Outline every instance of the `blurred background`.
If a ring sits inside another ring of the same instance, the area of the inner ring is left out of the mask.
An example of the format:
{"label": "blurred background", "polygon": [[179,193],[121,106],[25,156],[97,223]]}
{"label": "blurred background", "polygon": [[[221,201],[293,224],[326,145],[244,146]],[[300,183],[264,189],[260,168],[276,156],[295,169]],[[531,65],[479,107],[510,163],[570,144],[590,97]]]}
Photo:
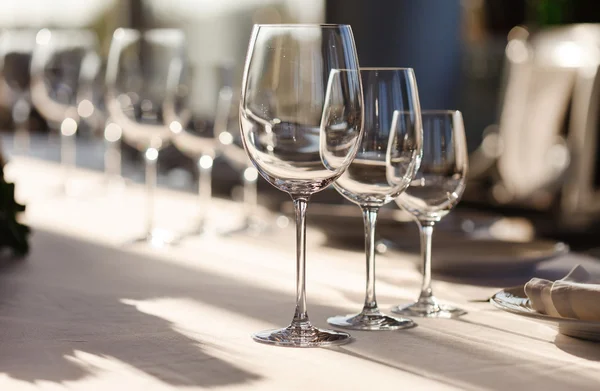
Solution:
{"label": "blurred background", "polygon": [[[104,111],[104,75],[113,33],[119,26],[143,30],[176,27],[185,32],[187,58],[193,66],[194,120],[199,133],[214,127],[220,94],[226,85],[237,98],[250,31],[254,23],[351,23],[361,65],[373,67],[392,66],[414,67],[423,109],[460,109],[464,115],[470,153],[470,176],[464,200],[458,208],[485,214],[524,218],[537,235],[567,241],[574,249],[595,250],[600,229],[599,89],[600,39],[600,3],[596,0],[170,0],[52,0],[2,0],[0,18],[0,127],[3,131],[3,150],[8,160],[13,153],[57,162],[62,157],[56,121],[46,110],[39,85],[45,85],[51,99],[58,102],[86,88],[85,96],[73,105],[82,119],[77,128],[77,166],[104,171],[106,143],[118,143],[121,153],[120,174],[129,181],[143,182],[143,156],[128,139],[107,131],[107,115],[95,117],[92,113]],[[37,75],[33,52],[45,35],[39,29],[76,29],[82,41],[91,37],[96,57],[70,52]],[[159,162],[159,185],[185,191],[196,192],[197,172],[195,160],[172,143],[161,151]],[[213,174],[213,191],[219,196],[240,199],[244,158],[228,152],[216,153]],[[259,180],[260,203],[272,209],[286,211],[286,196]],[[315,195],[316,211],[319,204],[344,204],[335,190]],[[236,110],[231,108],[227,127],[232,138],[219,141],[234,145],[238,136]],[[466,230],[476,229],[477,219],[460,220]],[[318,211],[311,215],[314,223],[320,223]],[[210,131],[202,137],[218,137]]]}

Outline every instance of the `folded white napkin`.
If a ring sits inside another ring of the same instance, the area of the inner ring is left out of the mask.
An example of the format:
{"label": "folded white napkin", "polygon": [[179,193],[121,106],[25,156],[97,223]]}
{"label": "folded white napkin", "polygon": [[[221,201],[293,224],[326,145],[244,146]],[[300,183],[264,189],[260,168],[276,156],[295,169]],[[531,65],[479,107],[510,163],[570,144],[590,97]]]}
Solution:
{"label": "folded white napkin", "polygon": [[530,301],[532,308],[541,313],[557,317],[570,318],[595,321],[600,321],[600,281],[593,278],[582,266],[578,265],[571,270],[564,278],[556,281],[552,281],[536,278],[531,279],[525,286],[525,292]]}

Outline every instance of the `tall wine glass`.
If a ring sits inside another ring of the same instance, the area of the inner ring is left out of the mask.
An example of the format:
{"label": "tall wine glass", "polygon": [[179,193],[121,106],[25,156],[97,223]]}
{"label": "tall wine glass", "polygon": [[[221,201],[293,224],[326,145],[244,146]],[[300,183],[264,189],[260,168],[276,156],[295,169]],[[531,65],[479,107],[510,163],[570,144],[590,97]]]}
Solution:
{"label": "tall wine glass", "polygon": [[324,189],[338,178],[346,169],[355,155],[362,132],[362,90],[357,57],[351,28],[347,25],[255,25],[251,37],[245,65],[240,106],[240,121],[243,143],[250,159],[260,173],[270,184],[290,195],[295,205],[297,238],[297,278],[296,309],[291,323],[287,328],[258,332],[253,337],[256,341],[273,345],[300,347],[317,347],[347,342],[350,337],[347,333],[318,329],[309,322],[306,306],[305,281],[306,208],[311,195]]}
{"label": "tall wine glass", "polygon": [[366,289],[365,302],[362,310],[359,314],[329,318],[327,323],[339,327],[363,330],[396,330],[414,326],[413,320],[391,317],[383,314],[378,308],[375,291],[375,230],[377,215],[381,207],[392,201],[405,190],[414,178],[419,165],[422,152],[422,133],[420,108],[416,82],[413,70],[409,68],[362,68],[360,72],[364,91],[364,134],[356,157],[345,172],[335,181],[334,186],[341,195],[361,208],[363,215],[365,230],[366,272]]}
{"label": "tall wine glass", "polygon": [[82,65],[89,52],[97,51],[98,41],[96,36],[92,31],[75,29],[56,30],[42,29],[36,34],[36,44],[33,52],[30,69],[31,75],[31,97],[34,105],[47,121],[50,128],[60,133],[61,147],[61,164],[64,170],[63,190],[66,195],[72,194],[69,179],[70,172],[75,167],[76,151],[75,136],[78,130],[79,122],[77,95]]}
{"label": "tall wine glass", "polygon": [[423,155],[419,171],[407,190],[396,199],[397,204],[414,216],[419,227],[421,235],[421,250],[423,279],[420,296],[416,302],[410,305],[394,307],[393,312],[409,316],[452,318],[465,314],[464,310],[439,303],[433,295],[431,284],[431,246],[434,225],[450,212],[459,201],[464,191],[468,167],[467,148],[463,120],[461,112],[448,110],[448,111],[422,111],[423,133]]}
{"label": "tall wine glass", "polygon": [[171,137],[171,132],[168,125],[164,123],[162,110],[164,101],[167,95],[167,80],[171,58],[180,57],[184,46],[184,33],[177,29],[155,29],[142,32],[132,29],[120,28],[114,31],[108,58],[106,74],[106,105],[112,121],[122,130],[123,138],[144,154],[147,206],[145,232],[137,241],[145,241],[154,246],[160,247],[175,241],[174,236],[170,233],[154,227],[154,196],[157,179],[157,162],[160,150],[167,145]]}

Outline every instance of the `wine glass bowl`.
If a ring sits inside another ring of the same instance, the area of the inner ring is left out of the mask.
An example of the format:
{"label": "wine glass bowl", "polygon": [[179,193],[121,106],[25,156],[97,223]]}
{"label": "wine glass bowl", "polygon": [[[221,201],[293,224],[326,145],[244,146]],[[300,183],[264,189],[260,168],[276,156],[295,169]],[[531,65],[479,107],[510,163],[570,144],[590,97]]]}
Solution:
{"label": "wine glass bowl", "polygon": [[[457,111],[437,111],[429,110],[424,112],[425,125],[430,133],[436,133],[438,137],[431,134],[425,139],[426,145],[421,163],[420,173],[411,183],[410,191],[404,194],[398,201],[404,209],[413,215],[418,219],[438,222],[451,211],[454,206],[459,202],[466,185],[466,177],[468,164],[463,149],[464,139],[459,129],[454,130],[456,126],[463,127],[461,113]],[[451,141],[452,145],[442,145]]]}
{"label": "wine glass bowl", "polygon": [[[254,35],[245,77],[246,86],[240,107],[240,121],[243,132],[243,141],[249,156],[261,175],[274,186],[290,194],[311,194],[323,189],[332,183],[350,163],[356,151],[356,142],[351,142],[341,146],[335,143],[342,133],[351,140],[357,140],[362,124],[362,94],[356,61],[344,59],[345,50],[349,45],[347,36],[335,25],[327,26],[259,25]],[[327,151],[343,157],[341,161],[321,159]],[[321,53],[322,64],[310,57],[313,52]],[[276,66],[263,70],[260,64],[276,62]],[[344,84],[337,75],[341,72],[348,75]],[[324,110],[324,104],[339,105],[334,109]],[[338,150],[322,150],[332,145]],[[332,133],[337,135],[329,143]],[[335,125],[343,127],[340,131]]]}
{"label": "wine glass bowl", "polygon": [[328,323],[338,327],[363,330],[395,330],[412,327],[414,323],[408,319],[391,317],[383,314],[378,308],[375,292],[375,228],[377,215],[380,208],[392,201],[406,189],[414,177],[419,166],[422,152],[422,138],[421,115],[416,82],[413,70],[409,68],[362,68],[360,72],[364,91],[364,133],[354,160],[334,184],[335,189],[344,197],[361,208],[364,218],[367,286],[363,310],[358,314],[328,318]]}
{"label": "wine glass bowl", "polygon": [[179,54],[183,48],[184,36],[182,31],[175,29],[155,29],[142,32],[133,29],[119,28],[113,33],[106,74],[106,105],[111,119],[123,129],[123,139],[140,151],[145,151],[149,148],[161,149],[170,142],[171,132],[168,125],[164,123],[162,110],[167,91],[167,76],[171,57]]}
{"label": "wine glass bowl", "polygon": [[[216,156],[218,144],[217,136],[228,123],[232,102],[232,97],[229,72],[227,68],[210,64],[194,65],[184,58],[174,58],[170,65],[168,81],[168,96],[163,107],[165,121],[173,132],[172,143],[185,155],[195,160],[204,155]],[[204,90],[217,90],[217,99],[209,99],[211,103],[207,104]]]}
{"label": "wine glass bowl", "polygon": [[67,112],[77,112],[77,98],[81,73],[84,69],[84,59],[97,50],[98,42],[96,35],[92,31],[82,30],[58,30],[41,29],[36,36],[36,43],[31,62],[31,90],[33,102],[46,119],[56,130],[65,118]]}
{"label": "wine glass bowl", "polygon": [[280,190],[290,194],[295,204],[297,235],[297,281],[296,308],[291,325],[282,329],[262,331],[252,336],[258,342],[283,346],[304,347],[326,346],[348,342],[350,337],[347,333],[318,329],[310,323],[306,309],[305,282],[305,257],[306,209],[310,196],[331,184],[343,173],[355,155],[362,132],[362,89],[356,52],[350,25],[255,25],[251,37],[244,72],[239,112],[242,141],[249,158],[263,178]]}
{"label": "wine glass bowl", "polygon": [[434,225],[450,212],[459,201],[465,189],[468,166],[467,147],[461,111],[447,110],[422,111],[423,131],[423,154],[419,171],[407,190],[396,199],[397,204],[413,216],[418,224],[421,234],[421,254],[423,261],[423,280],[419,299],[412,305],[394,307],[393,312],[410,316],[437,317],[451,318],[465,314],[463,310],[439,303],[433,295],[431,285],[431,244]]}

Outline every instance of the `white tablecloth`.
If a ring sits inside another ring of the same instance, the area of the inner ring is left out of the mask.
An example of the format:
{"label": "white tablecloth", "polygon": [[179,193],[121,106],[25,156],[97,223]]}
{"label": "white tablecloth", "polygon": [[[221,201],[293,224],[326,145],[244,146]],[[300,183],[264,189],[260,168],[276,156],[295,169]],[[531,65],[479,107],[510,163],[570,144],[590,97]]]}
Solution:
{"label": "white tablecloth", "polygon": [[[311,390],[371,390],[379,387],[418,390],[473,389],[502,390],[599,390],[600,381],[600,344],[563,337],[544,325],[494,309],[490,304],[469,302],[491,296],[498,288],[435,281],[435,293],[445,301],[458,304],[470,312],[459,320],[417,319],[417,328],[396,332],[352,332],[354,342],[340,347],[323,349],[288,349],[257,344],[250,339],[251,332],[289,324],[294,308],[294,227],[277,228],[262,236],[207,237],[184,240],[179,246],[156,250],[143,245],[123,246],[124,242],[142,231],[143,188],[134,186],[107,196],[101,191],[101,175],[78,170],[76,180],[97,192],[72,199],[56,196],[52,189],[60,180],[60,170],[54,164],[17,157],[6,168],[7,178],[17,182],[18,199],[27,202],[26,220],[34,229],[31,254],[25,260],[4,263],[0,272],[0,390],[172,390],[176,389]],[[364,254],[325,246],[323,233],[309,228],[307,282],[310,317],[315,325],[326,327],[326,317],[359,311],[364,292]],[[378,257],[378,300],[382,309],[416,298],[421,278],[411,261],[396,255]],[[194,196],[160,190],[158,198],[158,224],[178,231],[188,227],[195,212]],[[220,224],[235,224],[239,206],[222,200],[216,201],[211,216]],[[588,261],[580,256],[569,255],[548,265],[568,269],[572,263]]]}

